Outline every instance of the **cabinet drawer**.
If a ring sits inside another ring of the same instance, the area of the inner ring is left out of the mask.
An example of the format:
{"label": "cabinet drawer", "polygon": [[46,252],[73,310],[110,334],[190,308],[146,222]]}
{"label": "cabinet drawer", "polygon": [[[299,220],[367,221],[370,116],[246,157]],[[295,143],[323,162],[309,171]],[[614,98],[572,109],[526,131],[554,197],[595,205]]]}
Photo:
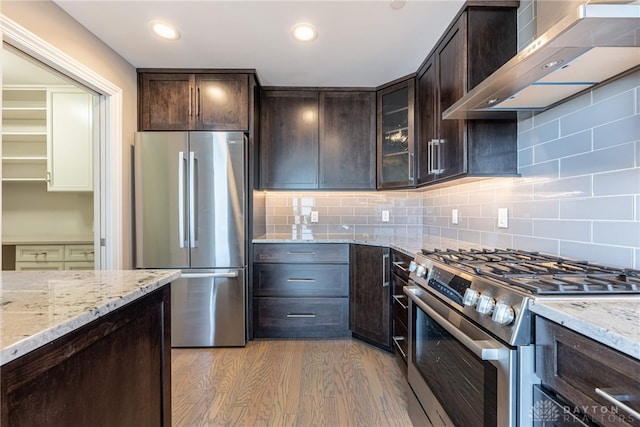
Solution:
{"label": "cabinet drawer", "polygon": [[596,389],[617,397],[625,405],[636,411],[640,411],[640,361],[634,359],[580,334],[540,317],[536,317],[536,370],[542,381],[543,385],[547,386],[584,411],[597,422],[605,426],[626,426],[637,425],[637,420],[629,414],[623,408],[613,404],[596,391]]}
{"label": "cabinet drawer", "polygon": [[65,261],[94,261],[94,249],[93,245],[65,245]]}
{"label": "cabinet drawer", "polygon": [[70,262],[65,262],[64,265],[64,269],[67,270],[93,270],[95,269],[94,264],[92,261],[72,261]]}
{"label": "cabinet drawer", "polygon": [[16,245],[16,261],[36,261],[40,262],[53,261],[64,261],[64,245]]}
{"label": "cabinet drawer", "polygon": [[349,263],[349,244],[330,244],[322,243],[300,244],[279,244],[281,243],[269,244],[254,244],[254,258],[255,262],[265,262],[310,263],[317,263],[340,262]]}
{"label": "cabinet drawer", "polygon": [[349,288],[349,266],[345,264],[254,264],[254,296],[308,297],[347,297]]}
{"label": "cabinet drawer", "polygon": [[260,337],[336,337],[349,335],[349,298],[254,298],[255,336]]}
{"label": "cabinet drawer", "polygon": [[15,262],[15,271],[32,271],[55,270],[64,270],[64,262],[52,262],[48,261],[40,262],[30,262]]}

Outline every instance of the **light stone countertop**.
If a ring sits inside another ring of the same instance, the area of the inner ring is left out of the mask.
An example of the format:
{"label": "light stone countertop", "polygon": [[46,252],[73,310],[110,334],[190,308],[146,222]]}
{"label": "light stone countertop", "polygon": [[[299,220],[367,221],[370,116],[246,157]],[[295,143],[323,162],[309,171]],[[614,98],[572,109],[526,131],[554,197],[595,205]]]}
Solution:
{"label": "light stone countertop", "polygon": [[565,301],[535,300],[530,303],[531,310],[537,314],[628,355],[640,360],[640,297],[630,297],[620,298],[612,297],[612,298],[583,301]]}
{"label": "light stone countertop", "polygon": [[0,365],[7,363],[135,300],[171,282],[180,276],[180,270],[128,270],[126,271],[3,271],[0,277]]}
{"label": "light stone countertop", "polygon": [[401,234],[395,235],[357,234],[320,234],[316,233],[306,235],[277,233],[279,234],[268,234],[254,238],[252,243],[333,243],[362,244],[378,246],[387,246],[405,253],[410,256],[412,256],[423,248],[427,249],[442,248],[461,249],[482,248],[478,245],[437,237],[425,235],[413,235]]}

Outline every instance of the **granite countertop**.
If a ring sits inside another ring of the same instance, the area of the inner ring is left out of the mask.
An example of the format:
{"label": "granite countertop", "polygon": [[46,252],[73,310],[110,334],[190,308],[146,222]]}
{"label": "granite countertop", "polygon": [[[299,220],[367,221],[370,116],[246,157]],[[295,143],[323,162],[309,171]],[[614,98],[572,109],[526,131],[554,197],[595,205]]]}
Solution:
{"label": "granite countertop", "polygon": [[444,248],[467,249],[475,248],[480,249],[480,245],[462,242],[439,237],[423,235],[414,235],[400,234],[396,235],[358,234],[320,234],[316,233],[312,235],[286,234],[281,233],[277,234],[268,234],[253,238],[253,243],[337,243],[360,244],[383,246],[387,246],[405,253],[406,254],[412,256],[423,248]]}
{"label": "granite countertop", "polygon": [[7,363],[78,328],[147,294],[175,280],[181,273],[177,270],[132,270],[128,271],[3,271],[0,277],[0,365]]}
{"label": "granite countertop", "polygon": [[640,297],[629,297],[621,298],[611,297],[613,298],[584,301],[560,301],[542,300],[532,301],[529,306],[533,312],[548,319],[619,351],[640,360]]}

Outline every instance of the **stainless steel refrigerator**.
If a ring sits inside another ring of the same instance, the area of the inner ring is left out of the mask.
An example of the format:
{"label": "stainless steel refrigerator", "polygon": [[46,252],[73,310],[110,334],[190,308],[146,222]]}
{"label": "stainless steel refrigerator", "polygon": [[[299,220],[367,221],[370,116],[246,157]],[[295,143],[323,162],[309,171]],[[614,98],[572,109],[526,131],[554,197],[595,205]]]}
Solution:
{"label": "stainless steel refrigerator", "polygon": [[182,277],[171,284],[171,330],[173,347],[243,346],[246,342],[245,334],[246,310],[246,272],[247,262],[245,243],[247,228],[246,141],[243,133],[211,132],[140,132],[136,134],[134,152],[135,266],[141,269],[182,269]]}

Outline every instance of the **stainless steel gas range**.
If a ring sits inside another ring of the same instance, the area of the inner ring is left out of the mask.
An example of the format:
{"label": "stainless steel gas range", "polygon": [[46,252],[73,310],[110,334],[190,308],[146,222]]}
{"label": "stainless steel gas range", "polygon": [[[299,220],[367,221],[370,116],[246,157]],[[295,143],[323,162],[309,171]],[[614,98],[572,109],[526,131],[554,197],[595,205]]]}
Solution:
{"label": "stainless steel gas range", "polygon": [[410,413],[415,425],[452,426],[528,426],[533,423],[529,413],[533,400],[533,385],[539,382],[534,373],[534,340],[532,316],[527,305],[533,299],[551,298],[567,300],[574,299],[618,297],[625,294],[640,295],[640,271],[619,269],[532,252],[492,249],[488,250],[424,250],[416,255],[410,266],[410,284],[404,289],[409,299],[409,336],[408,379],[413,393],[410,397]]}

